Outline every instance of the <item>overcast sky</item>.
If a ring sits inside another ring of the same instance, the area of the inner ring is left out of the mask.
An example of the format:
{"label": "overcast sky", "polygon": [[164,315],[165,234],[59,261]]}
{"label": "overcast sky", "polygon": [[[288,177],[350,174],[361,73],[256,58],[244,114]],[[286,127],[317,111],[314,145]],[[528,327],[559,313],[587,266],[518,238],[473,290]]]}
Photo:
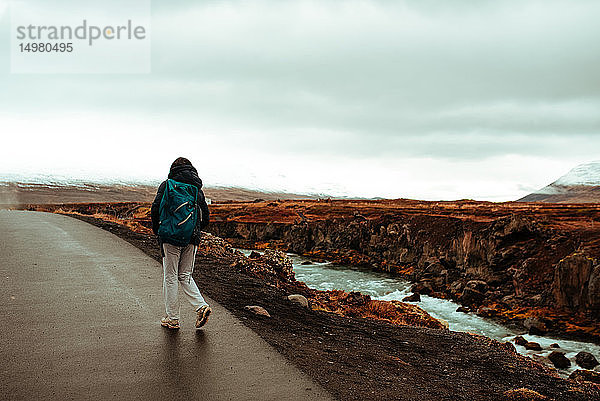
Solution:
{"label": "overcast sky", "polygon": [[9,64],[9,16],[7,4],[0,0],[0,136],[0,177],[31,177],[42,174],[94,180],[159,180],[165,177],[172,159],[183,154],[194,162],[206,184],[353,196],[446,199],[514,200],[551,182],[579,163],[600,159],[600,1],[480,1],[320,0],[186,1],[152,2],[152,73],[121,75],[11,74]]}

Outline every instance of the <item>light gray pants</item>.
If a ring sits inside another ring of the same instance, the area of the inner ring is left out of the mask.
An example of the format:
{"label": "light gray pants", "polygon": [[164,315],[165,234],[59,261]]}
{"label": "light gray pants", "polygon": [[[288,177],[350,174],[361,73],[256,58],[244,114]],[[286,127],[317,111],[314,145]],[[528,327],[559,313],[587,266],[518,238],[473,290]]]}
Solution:
{"label": "light gray pants", "polygon": [[179,319],[178,283],[180,283],[185,295],[196,311],[207,304],[200,292],[192,276],[197,248],[198,247],[192,244],[182,247],[164,243],[163,246],[164,255],[163,260],[163,292],[165,303],[166,316],[172,319]]}

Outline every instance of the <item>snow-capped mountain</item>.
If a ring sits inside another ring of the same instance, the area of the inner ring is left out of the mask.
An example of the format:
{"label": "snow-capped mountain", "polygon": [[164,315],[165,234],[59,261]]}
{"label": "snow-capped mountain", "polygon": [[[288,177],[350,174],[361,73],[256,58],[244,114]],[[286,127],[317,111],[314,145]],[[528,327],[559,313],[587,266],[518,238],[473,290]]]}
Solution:
{"label": "snow-capped mountain", "polygon": [[595,161],[579,165],[551,184],[519,200],[525,202],[545,202],[568,203],[600,203],[600,161]]}
{"label": "snow-capped mountain", "polygon": [[583,164],[576,167],[568,173],[550,185],[565,186],[600,186],[600,161],[594,161],[592,162]]}
{"label": "snow-capped mountain", "polygon": [[[127,181],[112,179],[96,179],[92,181],[53,175],[44,175],[20,176],[7,174],[0,177],[0,207],[5,205],[41,204],[104,202],[149,202],[154,199],[159,181]],[[329,197],[328,195],[287,193],[237,187],[211,186],[203,188],[207,199],[218,201],[251,201],[257,199],[273,200],[278,199],[315,199],[321,197]]]}

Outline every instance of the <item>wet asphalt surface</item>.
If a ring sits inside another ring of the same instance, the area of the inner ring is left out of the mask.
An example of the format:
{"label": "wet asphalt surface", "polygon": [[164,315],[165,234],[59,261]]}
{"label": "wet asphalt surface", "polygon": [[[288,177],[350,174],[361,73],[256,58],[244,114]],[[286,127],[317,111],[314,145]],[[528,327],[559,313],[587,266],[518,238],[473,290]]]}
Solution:
{"label": "wet asphalt surface", "polygon": [[130,244],[107,232],[81,221],[57,214],[0,210],[0,281],[0,303],[4,322],[1,326],[0,400],[128,399],[159,400],[325,400],[331,397],[225,309],[209,299],[213,312],[207,326],[201,330],[194,329],[195,313],[181,296],[181,330],[173,331],[161,327],[159,321],[164,311],[162,296],[162,266]]}

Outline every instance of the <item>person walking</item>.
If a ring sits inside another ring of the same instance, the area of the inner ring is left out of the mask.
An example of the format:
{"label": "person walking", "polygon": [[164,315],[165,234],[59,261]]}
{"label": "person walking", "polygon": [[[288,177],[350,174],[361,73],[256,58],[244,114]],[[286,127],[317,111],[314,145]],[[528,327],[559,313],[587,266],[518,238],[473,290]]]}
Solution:
{"label": "person walking", "polygon": [[209,224],[209,212],[202,188],[202,181],[199,177],[196,169],[188,159],[179,156],[171,165],[167,180],[161,183],[151,207],[152,228],[154,233],[158,235],[159,245],[161,249],[163,268],[163,293],[165,305],[165,317],[161,319],[161,325],[170,329],[179,329],[180,307],[178,297],[178,284],[182,287],[184,294],[196,312],[196,329],[204,326],[212,310],[201,294],[195,281],[192,276],[195,261],[195,257],[200,239],[201,231]]}

